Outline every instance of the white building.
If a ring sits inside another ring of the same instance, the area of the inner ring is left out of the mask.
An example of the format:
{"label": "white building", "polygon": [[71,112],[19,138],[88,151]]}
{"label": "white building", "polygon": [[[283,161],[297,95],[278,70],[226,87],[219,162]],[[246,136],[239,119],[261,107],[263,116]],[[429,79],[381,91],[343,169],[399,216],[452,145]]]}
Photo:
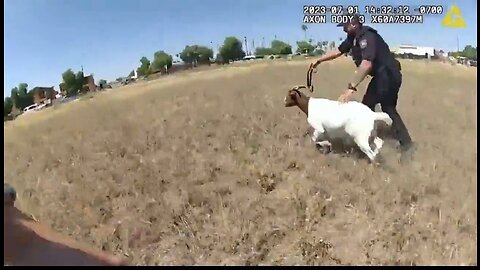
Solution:
{"label": "white building", "polygon": [[425,58],[429,58],[435,55],[435,49],[432,47],[426,47],[410,45],[401,45],[395,49],[395,53],[398,54],[412,54],[418,56],[424,56]]}

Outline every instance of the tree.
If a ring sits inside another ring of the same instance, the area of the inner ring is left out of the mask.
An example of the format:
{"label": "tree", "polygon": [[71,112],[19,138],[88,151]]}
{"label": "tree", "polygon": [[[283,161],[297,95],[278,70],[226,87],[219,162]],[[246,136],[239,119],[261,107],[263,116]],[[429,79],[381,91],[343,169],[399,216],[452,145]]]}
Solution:
{"label": "tree", "polygon": [[290,45],[282,41],[278,40],[274,40],[271,42],[271,46],[273,54],[282,55],[290,54],[292,53],[292,49]]}
{"label": "tree", "polygon": [[19,108],[18,93],[18,87],[15,87],[11,89],[11,93],[10,98],[11,96],[12,104],[13,104],[18,108]]}
{"label": "tree", "polygon": [[323,55],[325,52],[322,48],[318,47],[313,51],[313,54],[317,56],[319,55]]}
{"label": "tree", "polygon": [[224,64],[224,61],[220,53],[217,53],[215,60],[216,63],[219,64]]}
{"label": "tree", "polygon": [[28,106],[32,104],[33,104],[33,97],[32,93],[28,93],[28,84],[24,83],[20,83],[18,87],[18,105],[19,105],[21,109],[23,109]]}
{"label": "tree", "polygon": [[471,60],[477,60],[476,50],[476,46],[475,49],[473,46],[469,45],[467,45],[462,51],[454,52],[450,52],[449,55],[455,57],[464,57]]}
{"label": "tree", "polygon": [[28,89],[28,84],[24,83],[20,83],[18,86],[11,89],[11,96],[10,96],[12,103],[12,107],[14,103],[16,105],[15,106],[21,110],[30,105],[33,104],[33,96],[31,92],[28,92],[27,87]]}
{"label": "tree", "polygon": [[28,106],[33,104],[33,94],[28,92],[28,84],[24,83],[20,83],[18,87],[18,91],[19,105],[21,109],[23,109]]}
{"label": "tree", "polygon": [[203,63],[210,63],[210,61],[213,57],[214,56],[213,51],[211,48],[204,46],[198,46],[197,49],[197,51],[199,55],[198,62]]}
{"label": "tree", "polygon": [[192,64],[192,63],[196,64],[196,61],[197,63],[199,57],[199,53],[197,51],[197,45],[193,45],[191,46],[187,45],[179,55],[180,59],[184,62],[188,64]]}
{"label": "tree", "polygon": [[304,31],[305,40],[307,40],[307,33],[308,27],[304,24],[303,23],[301,27],[302,31]]}
{"label": "tree", "polygon": [[24,83],[20,83],[18,87],[18,93],[20,96],[24,96],[27,95],[28,92],[27,87],[28,89],[28,84]]}
{"label": "tree", "polygon": [[193,45],[189,46],[187,45],[184,49],[179,55],[180,59],[184,62],[190,64],[194,63],[196,66],[196,63],[210,63],[210,59],[213,58],[213,50],[205,46],[197,45]]}
{"label": "tree", "polygon": [[227,63],[231,60],[233,61],[242,59],[245,55],[245,53],[242,48],[242,44],[240,40],[235,37],[231,36],[230,37],[226,37],[223,44],[220,48],[220,55],[221,55],[224,62]]}
{"label": "tree", "polygon": [[61,89],[65,91],[66,92],[66,96],[74,96],[80,93],[86,92],[86,88],[83,87],[85,81],[84,77],[84,73],[81,71],[79,71],[75,74],[70,68],[63,73],[62,74],[62,78]]}
{"label": "tree", "polygon": [[257,49],[256,47],[255,54],[257,56],[264,56],[273,54],[273,52],[271,48],[262,47],[258,47]]}
{"label": "tree", "polygon": [[129,78],[134,76],[135,75],[135,71],[133,70],[128,74],[127,78],[128,76]]}
{"label": "tree", "polygon": [[477,60],[477,52],[476,47],[474,48],[473,46],[469,45],[467,45],[463,50],[461,53],[462,56],[472,60]]}
{"label": "tree", "polygon": [[310,54],[314,52],[315,47],[309,43],[305,41],[297,41],[297,53],[305,53]]}
{"label": "tree", "polygon": [[140,60],[141,65],[139,66],[141,67],[137,68],[137,74],[140,76],[145,76],[149,74],[150,73],[150,69],[151,63],[146,57],[142,57]]}
{"label": "tree", "polygon": [[4,100],[4,118],[8,116],[8,115],[11,111],[13,106],[13,102],[11,98],[12,97],[6,97]]}
{"label": "tree", "polygon": [[152,63],[151,66],[153,70],[158,71],[156,70],[161,70],[165,68],[165,64],[169,69],[172,65],[173,59],[171,55],[168,54],[163,51],[158,51],[154,53],[154,58]]}
{"label": "tree", "polygon": [[88,91],[88,87],[86,85],[84,88],[84,81],[85,83],[84,74],[82,71],[78,71],[76,75],[75,74],[75,79],[76,87],[78,90],[78,92],[83,94],[84,93]]}

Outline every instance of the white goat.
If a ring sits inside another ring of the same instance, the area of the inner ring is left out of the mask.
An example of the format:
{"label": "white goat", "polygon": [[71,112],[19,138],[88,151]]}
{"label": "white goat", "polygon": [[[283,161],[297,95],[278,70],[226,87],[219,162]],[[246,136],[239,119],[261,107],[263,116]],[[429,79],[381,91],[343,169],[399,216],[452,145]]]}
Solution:
{"label": "white goat", "polygon": [[[307,115],[307,121],[314,129],[312,140],[318,145],[322,147],[326,146],[331,147],[331,143],[327,140],[335,137],[347,135],[352,139],[364,154],[365,153],[372,163],[383,145],[383,140],[377,136],[375,128],[375,121],[383,121],[389,126],[393,123],[388,114],[381,112],[374,112],[364,104],[354,101],[343,103],[322,98],[318,98],[308,97],[297,89],[289,90],[284,102],[286,107],[297,106]],[[375,151],[369,146],[372,141],[375,146]]]}

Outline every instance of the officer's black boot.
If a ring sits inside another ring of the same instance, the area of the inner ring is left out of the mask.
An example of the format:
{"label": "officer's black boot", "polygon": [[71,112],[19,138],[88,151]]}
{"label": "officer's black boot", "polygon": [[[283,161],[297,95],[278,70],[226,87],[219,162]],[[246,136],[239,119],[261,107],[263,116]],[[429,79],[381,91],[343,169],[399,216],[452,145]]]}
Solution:
{"label": "officer's black boot", "polygon": [[403,163],[409,161],[413,158],[414,153],[416,149],[416,146],[414,142],[411,142],[407,144],[401,144],[400,147],[401,153],[400,162]]}
{"label": "officer's black boot", "polygon": [[400,144],[401,156],[400,161],[403,162],[412,159],[414,153],[416,148],[409,134],[408,130],[402,120],[395,107],[391,106],[382,107],[382,110],[389,115],[392,120],[392,128],[396,137]]}

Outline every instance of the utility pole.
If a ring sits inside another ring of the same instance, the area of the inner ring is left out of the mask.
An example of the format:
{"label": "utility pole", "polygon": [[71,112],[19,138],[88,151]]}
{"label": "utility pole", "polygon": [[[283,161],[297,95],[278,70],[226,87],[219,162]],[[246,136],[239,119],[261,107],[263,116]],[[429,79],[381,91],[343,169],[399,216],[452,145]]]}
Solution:
{"label": "utility pole", "polygon": [[212,54],[212,58],[215,59],[215,54],[213,45],[213,41],[210,42],[211,46]]}
{"label": "utility pole", "polygon": [[252,39],[252,47],[251,47],[254,54],[255,48],[255,46],[254,39]]}
{"label": "utility pole", "polygon": [[459,49],[459,37],[457,33],[457,52],[461,51]]}
{"label": "utility pole", "polygon": [[261,47],[265,48],[263,47],[265,47],[264,41],[265,43],[265,37],[262,37],[262,42]]}
{"label": "utility pole", "polygon": [[247,38],[245,35],[244,39],[245,45],[245,51],[248,55],[248,47],[247,42]]}

